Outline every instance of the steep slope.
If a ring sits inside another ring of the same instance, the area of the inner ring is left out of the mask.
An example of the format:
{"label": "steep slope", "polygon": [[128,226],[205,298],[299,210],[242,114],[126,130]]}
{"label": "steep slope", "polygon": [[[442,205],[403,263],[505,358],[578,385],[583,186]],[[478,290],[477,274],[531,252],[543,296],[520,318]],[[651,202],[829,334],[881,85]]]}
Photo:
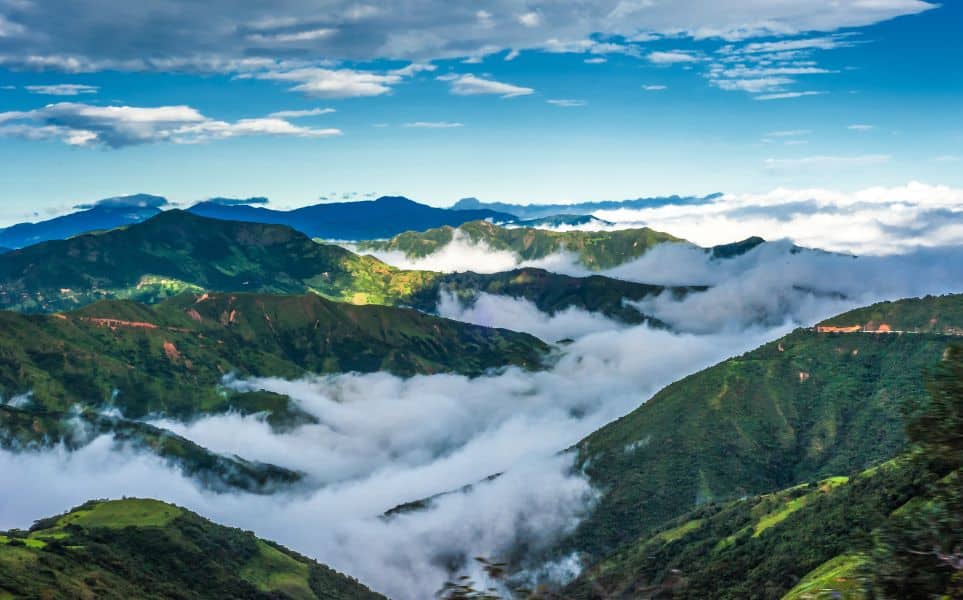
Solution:
{"label": "steep slope", "polygon": [[608,269],[640,256],[657,244],[685,241],[670,235],[647,228],[607,231],[566,231],[562,232],[528,227],[502,227],[486,221],[473,221],[457,227],[446,227],[420,232],[406,232],[386,241],[370,241],[359,243],[358,248],[362,251],[400,251],[410,258],[419,258],[432,254],[451,242],[457,236],[473,244],[483,244],[495,250],[510,251],[521,260],[528,261],[541,259],[558,252],[574,252],[585,267],[595,270]]}
{"label": "steep slope", "polygon": [[46,241],[64,239],[86,232],[98,230],[110,229],[139,222],[155,216],[167,202],[165,198],[144,194],[105,199],[82,210],[48,220],[32,223],[22,223],[0,229],[0,246],[11,248],[19,248]]}
{"label": "steep slope", "polygon": [[[484,291],[530,297],[556,298],[556,302],[542,302],[542,308],[550,312],[589,304],[576,302],[574,287],[584,299],[599,292],[605,280],[633,300],[667,289],[662,287],[598,279],[579,279],[533,270],[523,271],[532,277],[499,274],[476,278],[423,271],[401,271],[368,256],[358,256],[338,246],[315,243],[306,236],[285,226],[208,219],[172,209],[140,224],[121,229],[40,244],[0,256],[0,307],[27,312],[48,312],[73,309],[107,297],[153,302],[187,291],[238,291],[268,293],[316,293],[328,298],[360,304],[415,306],[422,310],[434,311],[441,289],[452,290],[467,298],[477,291],[474,279],[492,281],[512,278],[513,286],[488,284]],[[637,309],[622,307],[622,298],[609,291],[594,303],[609,316],[629,315],[632,323],[645,319]],[[690,291],[679,287],[678,293]]]}
{"label": "steep slope", "polygon": [[350,578],[279,545],[255,537],[252,533],[218,525],[184,509],[154,500],[126,499],[111,501],[91,501],[63,515],[39,521],[28,531],[12,530],[0,535],[0,596],[60,599],[90,598],[127,599],[153,598],[375,600],[383,597]]}
{"label": "steep slope", "polygon": [[[626,542],[653,531],[686,511],[713,502],[774,490],[823,477],[853,473],[898,454],[905,442],[899,409],[904,403],[924,396],[923,379],[926,370],[939,362],[948,343],[959,338],[938,333],[903,334],[828,333],[815,329],[795,332],[737,358],[730,359],[668,386],[635,411],[592,434],[577,445],[580,466],[603,493],[596,508],[571,538],[568,547],[601,559]],[[937,305],[946,328],[963,326],[963,295],[891,303],[881,316],[887,323],[901,324],[898,314],[906,302],[927,304],[931,314]]]}
{"label": "steep slope", "polygon": [[[963,359],[963,347],[954,341],[925,375],[927,393],[903,405],[909,450],[895,458],[848,477],[840,476],[801,484],[776,492],[701,506],[629,542],[581,574],[563,596],[571,599],[654,598],[781,598],[791,600],[822,598],[868,599],[873,598],[963,598]],[[899,303],[892,311],[870,311],[898,322],[900,313],[930,313],[937,304],[953,313],[952,297],[931,301]]]}
{"label": "steep slope", "polygon": [[[780,598],[834,597],[831,592],[841,593],[850,600],[868,598],[869,556],[873,548],[873,531],[885,524],[890,514],[925,491],[926,473],[904,457],[851,477],[841,476],[805,483],[779,491],[705,506],[692,511],[651,533],[624,545],[621,550],[581,574],[578,580],[569,585],[565,597],[575,600],[634,599],[665,597],[699,599]],[[825,596],[806,595],[825,591]]]}
{"label": "steep slope", "polygon": [[288,225],[312,237],[337,240],[354,240],[390,237],[408,230],[422,230],[448,225],[456,226],[469,221],[489,219],[500,221],[514,220],[513,215],[485,209],[457,210],[437,208],[418,203],[403,197],[386,197],[370,201],[346,202],[319,204],[286,211],[273,210],[259,206],[214,200],[197,204],[188,209],[192,213],[202,216],[219,219]]}
{"label": "steep slope", "polygon": [[534,337],[505,330],[490,329],[426,315],[413,310],[378,306],[355,306],[328,301],[316,295],[276,296],[245,294],[206,294],[198,296],[185,295],[151,307],[127,301],[105,301],[72,313],[43,316],[0,311],[0,393],[5,399],[30,393],[28,405],[63,412],[74,406],[120,409],[126,417],[136,418],[155,413],[188,419],[201,413],[237,409],[247,412],[274,411],[281,418],[299,418],[286,403],[271,395],[229,394],[219,386],[224,375],[296,377],[309,373],[386,370],[403,375],[448,371],[474,375],[491,368],[509,365],[537,368],[547,347]]}

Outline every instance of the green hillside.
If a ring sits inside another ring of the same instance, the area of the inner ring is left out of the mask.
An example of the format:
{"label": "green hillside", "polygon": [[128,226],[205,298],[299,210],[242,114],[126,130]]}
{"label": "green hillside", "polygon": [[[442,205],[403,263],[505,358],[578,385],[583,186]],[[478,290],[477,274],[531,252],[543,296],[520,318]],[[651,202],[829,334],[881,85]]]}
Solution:
{"label": "green hillside", "polygon": [[415,306],[424,311],[435,311],[440,289],[449,289],[468,299],[480,291],[511,294],[518,297],[540,298],[540,308],[551,313],[571,307],[594,307],[610,316],[640,323],[645,317],[635,309],[622,307],[622,297],[637,299],[662,291],[666,288],[606,279],[579,279],[531,269],[509,274],[468,277],[458,274],[397,270],[370,256],[358,256],[338,246],[317,243],[287,226],[225,221],[200,217],[187,212],[172,210],[130,227],[38,244],[0,256],[0,307],[29,313],[71,310],[104,299],[125,299],[151,303],[186,292],[198,293],[209,291],[290,294],[314,293],[330,299],[357,304]]}
{"label": "green hillside", "polygon": [[720,502],[709,502],[628,542],[581,574],[563,596],[572,600],[594,598],[781,598],[788,600],[898,598],[955,598],[963,596],[963,397],[963,346],[950,344],[939,361],[925,373],[927,393],[904,404],[909,450],[895,458],[848,477],[838,476],[795,485],[781,491]]}
{"label": "green hillside", "polygon": [[[600,558],[690,510],[716,502],[771,491],[822,478],[855,473],[898,454],[905,444],[900,407],[924,396],[924,373],[939,362],[948,343],[957,337],[933,333],[894,335],[857,333],[843,334],[800,329],[785,337],[672,384],[630,414],[597,431],[578,444],[579,465],[603,493],[598,504],[568,543],[570,547]],[[963,313],[944,313],[948,326],[963,326]],[[934,305],[958,302],[954,299],[923,299]]]}
{"label": "green hillside", "polygon": [[[460,225],[457,230],[472,243],[483,243],[493,249],[513,252],[522,260],[537,260],[562,251],[575,252],[585,267],[594,270],[608,269],[640,256],[657,244],[684,241],[668,234],[645,228],[595,232],[585,231],[568,231],[564,232],[524,227],[502,227],[486,221],[474,221]],[[447,226],[420,232],[405,232],[385,241],[380,240],[361,242],[357,247],[362,251],[400,251],[410,258],[419,258],[431,254],[452,241],[457,228]]]}
{"label": "green hillside", "polygon": [[113,501],[91,501],[61,516],[40,520],[28,531],[18,530],[0,533],[0,598],[97,599],[197,598],[202,599],[267,599],[372,600],[383,598],[354,580],[312,560],[239,529],[220,526],[182,508],[154,500],[128,499]]}
{"label": "green hillside", "polygon": [[821,322],[817,326],[825,329],[834,328],[844,329],[857,327],[861,330],[871,331],[886,330],[913,333],[931,333],[963,336],[963,295],[946,295],[942,296],[902,300],[895,302],[882,302],[850,311]]}
{"label": "green hillside", "polygon": [[450,371],[473,375],[504,365],[538,368],[548,346],[530,335],[491,329],[425,315],[413,310],[379,306],[356,306],[329,301],[316,295],[280,296],[245,294],[188,294],[151,306],[125,301],[104,301],[70,313],[31,316],[0,310],[0,395],[5,398],[31,393],[29,405],[63,412],[74,406],[120,409],[125,416],[136,419],[154,413],[188,419],[200,414],[235,409],[247,412],[274,411],[280,417],[298,418],[285,401],[271,394],[236,394],[218,386],[225,375],[295,377],[310,373],[389,371],[401,375]]}
{"label": "green hillside", "polygon": [[925,472],[905,460],[891,462],[849,478],[842,476],[805,483],[775,492],[707,505],[694,510],[629,543],[582,574],[578,580],[569,585],[565,595],[572,600],[655,597],[736,599],[747,598],[818,598],[807,593],[829,589],[843,594],[848,599],[869,598],[870,576],[869,558],[874,542],[872,532],[884,524],[892,512],[924,491]]}

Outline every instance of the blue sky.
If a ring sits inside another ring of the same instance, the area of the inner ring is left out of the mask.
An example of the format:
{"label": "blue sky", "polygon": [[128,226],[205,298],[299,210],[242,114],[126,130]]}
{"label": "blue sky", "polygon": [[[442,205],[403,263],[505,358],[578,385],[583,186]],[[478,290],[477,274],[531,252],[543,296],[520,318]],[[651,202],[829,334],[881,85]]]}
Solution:
{"label": "blue sky", "polygon": [[5,191],[0,221],[54,213],[79,202],[133,192],[156,193],[184,203],[212,196],[266,196],[281,207],[339,198],[399,193],[435,205],[447,205],[462,197],[527,202],[613,199],[678,193],[761,192],[782,186],[850,190],[912,181],[963,187],[963,5],[907,0],[727,2],[603,0],[588,8],[580,3],[496,0],[460,5],[429,0],[394,0],[373,5],[334,1],[319,15],[309,1],[283,0],[268,14],[255,3],[146,3],[122,9],[92,0],[36,4],[19,0],[0,0],[0,183]]}

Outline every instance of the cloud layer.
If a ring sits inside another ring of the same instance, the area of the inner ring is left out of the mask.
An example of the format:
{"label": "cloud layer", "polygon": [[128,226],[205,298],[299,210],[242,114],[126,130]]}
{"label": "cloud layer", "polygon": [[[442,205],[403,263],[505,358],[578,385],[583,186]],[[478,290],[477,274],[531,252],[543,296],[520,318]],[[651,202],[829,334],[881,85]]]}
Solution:
{"label": "cloud layer", "polygon": [[[234,70],[261,60],[375,59],[390,58],[423,60],[484,55],[507,49],[542,49],[586,52],[625,51],[621,44],[596,39],[651,40],[655,34],[736,40],[759,36],[784,36],[810,31],[834,31],[841,28],[861,26],[934,8],[935,4],[921,0],[890,0],[870,3],[864,0],[769,2],[741,0],[710,4],[696,0],[657,3],[644,0],[560,1],[485,0],[468,6],[433,0],[393,0],[372,5],[338,0],[320,6],[307,0],[282,0],[272,3],[174,0],[165,4],[137,3],[126,6],[120,19],[113,4],[92,0],[68,2],[4,2],[0,7],[0,64],[32,68],[53,68],[62,70],[141,69],[175,70],[182,69]],[[802,49],[799,44],[782,50]]]}

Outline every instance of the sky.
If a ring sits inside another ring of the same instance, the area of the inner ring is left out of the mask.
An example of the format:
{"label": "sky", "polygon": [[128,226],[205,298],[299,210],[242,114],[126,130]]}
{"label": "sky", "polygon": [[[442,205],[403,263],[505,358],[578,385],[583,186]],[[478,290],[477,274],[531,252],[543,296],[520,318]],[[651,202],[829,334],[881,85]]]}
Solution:
{"label": "sky", "polygon": [[854,190],[916,182],[963,187],[963,4],[918,0],[726,0],[602,0],[597,2],[496,0],[462,3],[435,0],[227,2],[154,1],[121,4],[102,0],[0,0],[0,211],[2,221],[60,212],[76,203],[143,191],[186,203],[214,196],[265,196],[282,208],[328,200],[398,194],[441,207],[469,195],[487,201],[560,202],[711,193],[762,194],[776,188]]}

